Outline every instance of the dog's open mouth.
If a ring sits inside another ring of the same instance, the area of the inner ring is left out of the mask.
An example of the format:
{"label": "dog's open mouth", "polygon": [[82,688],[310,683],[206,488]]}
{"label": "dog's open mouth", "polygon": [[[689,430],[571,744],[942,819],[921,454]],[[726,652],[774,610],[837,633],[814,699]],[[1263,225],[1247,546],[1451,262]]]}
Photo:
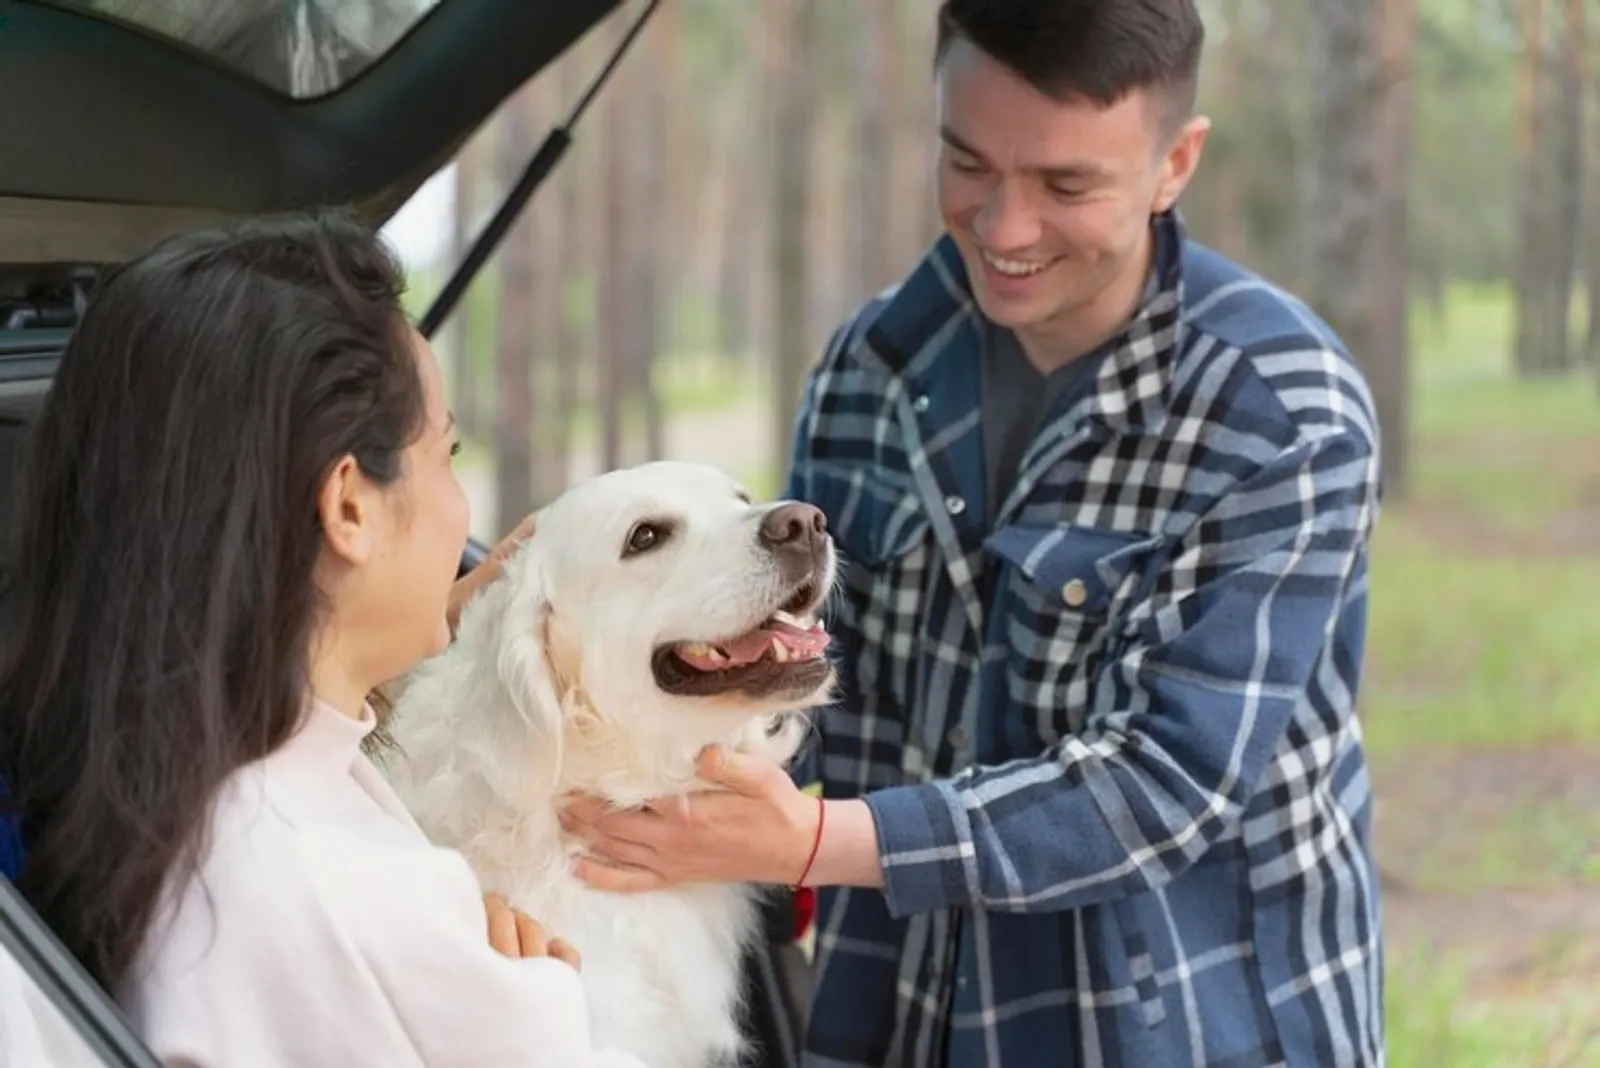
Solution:
{"label": "dog's open mouth", "polygon": [[783,691],[813,689],[833,671],[825,656],[831,637],[812,614],[818,596],[809,582],[756,628],[736,636],[715,640],[682,641],[657,648],[652,665],[657,685],[667,693],[683,696],[705,696],[738,691],[764,697]]}

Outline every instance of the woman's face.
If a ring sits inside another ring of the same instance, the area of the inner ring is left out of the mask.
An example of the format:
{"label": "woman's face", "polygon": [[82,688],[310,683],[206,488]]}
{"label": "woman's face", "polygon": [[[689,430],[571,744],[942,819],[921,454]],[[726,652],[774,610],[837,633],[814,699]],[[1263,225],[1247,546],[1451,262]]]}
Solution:
{"label": "woman's face", "polygon": [[450,643],[446,618],[447,603],[470,528],[469,501],[452,465],[459,448],[458,430],[445,400],[442,376],[429,342],[416,330],[409,331],[418,361],[427,406],[424,431],[405,451],[402,479],[387,490],[390,507],[392,594],[396,616],[417,627],[418,641],[425,645],[421,656],[437,655]]}
{"label": "woman's face", "polygon": [[[360,693],[411,670],[417,663],[444,650],[450,639],[446,618],[447,602],[469,531],[469,503],[452,467],[457,431],[445,402],[442,377],[430,346],[418,332],[410,332],[425,397],[426,416],[422,433],[404,450],[401,478],[386,486],[377,486],[347,462],[332,474],[323,495],[323,524],[331,563],[320,585],[332,605],[331,626],[318,660],[337,657],[337,682],[323,669],[313,684],[325,689]],[[320,695],[334,700],[335,692]]]}

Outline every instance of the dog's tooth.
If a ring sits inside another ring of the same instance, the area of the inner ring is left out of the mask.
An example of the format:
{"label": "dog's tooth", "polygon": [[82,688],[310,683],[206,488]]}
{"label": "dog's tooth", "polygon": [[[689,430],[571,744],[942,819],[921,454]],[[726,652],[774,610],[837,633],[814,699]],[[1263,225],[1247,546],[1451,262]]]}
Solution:
{"label": "dog's tooth", "polygon": [[770,645],[774,659],[780,662],[788,662],[788,647],[779,638],[774,637],[771,641]]}
{"label": "dog's tooth", "polygon": [[711,662],[719,664],[728,662],[729,658],[720,648],[713,646],[707,646],[707,651],[706,656]]}
{"label": "dog's tooth", "polygon": [[784,610],[780,609],[773,613],[772,618],[777,621],[791,625],[797,625],[798,622],[795,616]]}

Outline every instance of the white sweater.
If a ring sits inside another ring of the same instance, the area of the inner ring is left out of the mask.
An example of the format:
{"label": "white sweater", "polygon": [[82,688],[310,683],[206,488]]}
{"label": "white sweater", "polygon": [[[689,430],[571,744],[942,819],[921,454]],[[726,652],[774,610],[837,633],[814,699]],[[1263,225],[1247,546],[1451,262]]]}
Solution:
{"label": "white sweater", "polygon": [[482,1068],[644,1068],[629,1055],[591,1050],[584,993],[579,973],[555,959],[510,960],[489,947],[481,888],[460,854],[431,845],[359,747],[375,721],[356,721],[318,704],[302,730],[276,754],[236,772],[218,799],[199,878],[174,889],[174,907],[155,928],[120,999],[136,1029],[162,1060],[192,1068],[401,1068],[407,1066]]}

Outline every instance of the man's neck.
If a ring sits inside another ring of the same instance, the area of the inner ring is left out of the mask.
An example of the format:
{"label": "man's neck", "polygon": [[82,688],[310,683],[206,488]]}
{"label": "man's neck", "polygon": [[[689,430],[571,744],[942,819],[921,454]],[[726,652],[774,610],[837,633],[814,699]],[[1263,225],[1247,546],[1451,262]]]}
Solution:
{"label": "man's neck", "polygon": [[1130,267],[1086,303],[1070,310],[1060,319],[1029,327],[1018,327],[1014,333],[1029,361],[1042,373],[1048,374],[1094,351],[1125,328],[1139,307],[1155,260],[1156,245],[1153,227],[1146,227],[1143,247],[1131,258]]}

